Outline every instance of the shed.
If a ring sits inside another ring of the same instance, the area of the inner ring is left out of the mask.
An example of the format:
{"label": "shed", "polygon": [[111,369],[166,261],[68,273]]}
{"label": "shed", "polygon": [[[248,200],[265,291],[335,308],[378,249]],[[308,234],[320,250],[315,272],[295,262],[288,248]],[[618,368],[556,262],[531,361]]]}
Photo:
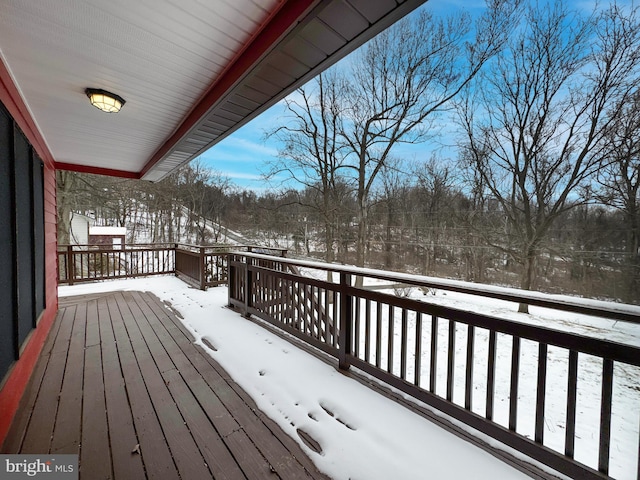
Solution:
{"label": "shed", "polygon": [[119,249],[124,247],[126,240],[126,227],[95,226],[89,226],[89,235],[88,239],[90,245],[111,246],[115,249]]}

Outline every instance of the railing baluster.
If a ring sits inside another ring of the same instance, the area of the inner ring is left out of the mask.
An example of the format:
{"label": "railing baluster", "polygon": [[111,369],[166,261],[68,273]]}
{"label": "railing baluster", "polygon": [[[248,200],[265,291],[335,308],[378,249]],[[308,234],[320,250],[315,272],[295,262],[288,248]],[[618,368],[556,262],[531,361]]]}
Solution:
{"label": "railing baluster", "polygon": [[325,311],[324,318],[324,343],[330,344],[331,320],[329,313],[329,289],[325,287],[324,292],[324,313]]}
{"label": "railing baluster", "polygon": [[305,289],[307,293],[308,301],[308,318],[309,334],[312,338],[316,338],[316,328],[315,308],[316,310],[314,291],[314,287],[310,286]]}
{"label": "railing baluster", "polygon": [[446,398],[449,402],[453,400],[454,381],[455,369],[455,358],[456,322],[449,320],[448,323],[448,340],[447,363],[447,373],[446,394]]}
{"label": "railing baluster", "polygon": [[575,435],[576,413],[577,387],[578,353],[576,350],[569,350],[568,367],[567,405],[566,420],[565,445],[565,455],[571,458],[574,458],[575,448]]}
{"label": "railing baluster", "polygon": [[361,303],[359,297],[355,297],[355,307],[354,330],[354,355],[359,358],[360,346],[360,335],[361,321],[360,321]]}
{"label": "railing baluster", "polygon": [[285,293],[284,279],[279,279],[278,283],[277,304],[277,316],[279,322],[285,324],[284,306],[283,302]]}
{"label": "railing baluster", "polygon": [[485,417],[489,420],[493,420],[493,411],[495,387],[496,357],[496,333],[494,330],[490,330],[489,335],[488,360],[487,365],[487,379],[486,402],[486,410]]}
{"label": "railing baluster", "polygon": [[370,346],[371,338],[371,300],[367,298],[365,306],[365,360],[368,364],[370,362],[370,358],[371,350]]}
{"label": "railing baluster", "polygon": [[353,297],[347,293],[346,288],[351,286],[351,275],[346,273],[340,273],[341,298],[340,315],[341,320],[340,325],[339,360],[339,369],[348,369],[350,366],[348,356],[352,354],[353,312]]}
{"label": "railing baluster", "polygon": [[293,309],[293,299],[292,294],[294,286],[294,282],[289,280],[286,283],[285,295],[286,303],[285,309],[287,318],[287,324],[293,328],[295,319],[295,313]]}
{"label": "railing baluster", "polygon": [[325,311],[324,320],[324,343],[330,344],[331,322],[331,318],[329,315],[329,290],[327,287],[324,291],[324,313]]}
{"label": "railing baluster", "polygon": [[297,317],[296,326],[297,330],[304,332],[304,325],[303,312],[300,311],[300,307],[303,302],[301,291],[301,282],[297,280],[296,285],[296,297],[293,301],[297,301],[298,308],[296,310],[296,319]]}
{"label": "railing baluster", "polygon": [[394,306],[389,303],[388,314],[388,341],[387,348],[387,370],[389,373],[393,373],[393,369],[394,359],[393,357],[394,353],[394,323],[395,325],[394,316]]}
{"label": "railing baluster", "polygon": [[334,348],[337,347],[338,340],[341,323],[339,323],[337,319],[339,318],[338,313],[338,304],[339,300],[341,301],[342,292],[334,291],[333,313],[333,317],[334,321],[333,326],[332,345]]}
{"label": "railing baluster", "polygon": [[610,473],[609,472],[610,442],[611,438],[611,424],[612,402],[613,380],[613,373],[614,363],[612,359],[603,358],[602,375],[602,390],[601,403],[600,426],[599,449],[599,471],[606,474]]}
{"label": "railing baluster", "polygon": [[436,389],[437,365],[437,357],[438,335],[438,317],[432,314],[431,331],[431,340],[430,363],[430,377],[429,382],[430,386],[429,389],[431,393],[435,393]]}
{"label": "railing baluster", "polygon": [[320,287],[316,287],[316,294],[314,297],[314,301],[316,305],[316,329],[317,327],[316,335],[316,339],[322,340],[323,336],[323,322],[322,313],[324,310],[322,306],[322,290]]}
{"label": "railing baluster", "polygon": [[301,312],[298,313],[301,317],[301,327],[300,329],[303,334],[306,334],[307,330],[307,322],[308,318],[307,307],[307,289],[305,285],[300,281],[299,288],[300,295],[299,302],[301,302]]}
{"label": "railing baluster", "polygon": [[407,360],[407,335],[408,313],[404,307],[402,310],[401,341],[401,367],[400,374],[401,378],[406,380]]}
{"label": "railing baluster", "polygon": [[467,341],[466,364],[465,393],[465,409],[472,410],[473,377],[474,355],[475,328],[473,325],[467,325]]}
{"label": "railing baluster", "polygon": [[312,323],[312,306],[308,303],[310,302],[309,295],[309,289],[305,286],[303,287],[304,305],[304,333],[310,335],[308,336],[313,336]]}
{"label": "railing baluster", "polygon": [[73,253],[73,248],[70,244],[67,248],[67,281],[69,285],[73,285],[75,278],[75,256]]}
{"label": "railing baluster", "polygon": [[414,384],[419,387],[421,382],[421,368],[422,346],[422,312],[416,312],[416,333],[415,354],[414,377]]}
{"label": "railing baluster", "polygon": [[377,316],[376,321],[376,367],[381,369],[381,340],[382,318],[382,306],[380,302],[377,302],[376,309]]}
{"label": "railing baluster", "polygon": [[519,372],[520,344],[520,338],[514,335],[512,338],[512,348],[511,371],[510,386],[509,409],[509,429],[516,432],[517,422],[518,394]]}
{"label": "railing baluster", "polygon": [[536,403],[535,432],[534,439],[536,443],[544,444],[544,427],[545,411],[546,389],[547,356],[547,344],[543,343],[539,343],[538,360],[537,384]]}
{"label": "railing baluster", "polygon": [[269,312],[271,316],[275,316],[276,308],[277,307],[276,300],[276,279],[274,275],[269,275],[268,278],[268,302],[269,302],[267,311]]}

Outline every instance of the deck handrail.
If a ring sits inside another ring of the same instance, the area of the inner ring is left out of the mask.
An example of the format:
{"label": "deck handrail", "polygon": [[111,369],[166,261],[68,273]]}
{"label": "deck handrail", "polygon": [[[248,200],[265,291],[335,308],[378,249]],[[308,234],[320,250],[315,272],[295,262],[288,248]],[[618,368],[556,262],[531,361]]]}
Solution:
{"label": "deck handrail", "polygon": [[[572,478],[609,478],[611,451],[620,446],[611,435],[612,411],[625,415],[613,393],[619,382],[620,369],[631,369],[630,378],[640,377],[640,350],[639,346],[504,319],[496,316],[370,290],[355,284],[358,276],[400,283],[415,287],[433,288],[594,316],[636,324],[640,323],[640,307],[576,299],[506,288],[470,285],[463,282],[295,259],[285,259],[245,252],[230,252],[229,257],[229,305],[247,316],[254,315],[336,358],[340,369],[356,368],[487,435]],[[599,391],[598,446],[597,460],[590,466],[576,459],[576,430],[583,427],[577,421],[579,395],[584,387],[579,381],[584,362],[595,369],[592,375]],[[552,448],[545,441],[545,422],[551,418],[544,405],[563,396],[555,390],[557,378],[549,378],[549,370],[562,376],[566,391],[559,407],[565,414],[561,420],[565,431],[562,448]],[[518,410],[526,400],[535,407],[535,418],[528,438],[518,423]],[[334,273],[337,280],[332,282],[290,272],[292,266]],[[509,370],[508,392],[498,399],[496,378],[504,370]],[[520,386],[521,364],[533,371],[529,390]],[[501,423],[494,418],[498,401],[507,407]],[[640,391],[631,385],[635,403],[640,405]],[[456,365],[464,365],[464,371],[456,373]],[[485,357],[479,358],[478,350],[486,351]],[[639,457],[637,446],[631,455]],[[638,425],[631,425],[637,436]],[[327,316],[316,314],[322,310]]]}

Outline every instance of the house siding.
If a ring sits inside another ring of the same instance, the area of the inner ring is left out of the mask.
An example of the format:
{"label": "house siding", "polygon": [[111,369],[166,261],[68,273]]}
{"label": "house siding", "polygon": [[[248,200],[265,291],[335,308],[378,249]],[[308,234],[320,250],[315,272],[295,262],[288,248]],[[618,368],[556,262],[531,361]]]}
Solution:
{"label": "house siding", "polygon": [[[16,219],[11,218],[16,209],[15,184],[26,184],[24,177],[30,171],[31,185],[42,186],[42,192],[30,196],[35,205],[40,202],[43,208],[39,217],[31,217],[28,223],[23,221],[16,234],[15,227],[7,228],[8,236],[4,239],[10,246],[11,252],[5,254],[5,260],[10,258],[15,278],[4,275],[10,285],[0,285],[7,289],[5,293],[10,306],[3,304],[0,316],[0,332],[9,334],[16,339],[10,351],[2,351],[9,360],[0,373],[0,444],[3,443],[21,399],[57,313],[57,257],[56,177],[54,160],[1,60],[0,61],[0,101],[6,122],[5,134],[11,130],[23,149],[27,149],[27,156],[22,150],[20,162],[29,161],[28,169],[21,162],[15,170],[8,160],[15,161],[12,142],[8,143],[0,154],[5,156],[4,166],[19,175],[12,179],[5,194],[0,193],[0,212],[8,213],[9,223],[16,226]],[[15,246],[16,242],[27,238],[32,247],[40,244],[41,254],[33,253],[31,261],[27,249]],[[43,221],[39,229],[29,230],[29,224]],[[18,309],[22,309],[24,317],[18,318]],[[18,288],[22,289],[20,298],[16,298]],[[34,267],[30,269],[24,262],[28,263]],[[16,254],[20,263],[15,262]],[[33,287],[28,287],[28,279]],[[40,281],[40,287],[35,286]]]}

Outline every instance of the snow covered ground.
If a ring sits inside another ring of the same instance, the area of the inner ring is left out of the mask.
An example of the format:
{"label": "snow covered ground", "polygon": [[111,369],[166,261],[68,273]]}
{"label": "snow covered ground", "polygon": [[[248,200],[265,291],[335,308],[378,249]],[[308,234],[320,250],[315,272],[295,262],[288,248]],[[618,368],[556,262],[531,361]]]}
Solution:
{"label": "snow covered ground", "polygon": [[[307,451],[319,468],[335,479],[493,478],[500,479],[521,478],[522,474],[478,448],[443,430],[405,408],[341,374],[323,362],[225,307],[227,300],[227,289],[221,286],[204,292],[191,288],[174,277],[155,277],[59,287],[60,296],[118,290],[150,291],[169,303],[183,315],[185,324],[194,335],[197,343],[207,350],[253,398],[261,410],[272,418]],[[635,478],[640,420],[640,377],[638,369],[619,369],[615,371],[613,440],[611,474],[614,478],[627,479]],[[576,453],[577,459],[590,465],[597,461],[598,425],[594,423],[599,413],[599,393],[594,387],[600,374],[595,359],[581,358],[580,369]],[[598,336],[640,346],[640,326],[604,321],[573,314],[562,314],[558,319],[541,309],[533,310],[527,321]],[[460,307],[462,301],[470,309],[504,315],[517,321],[523,320],[507,302],[475,300],[470,304],[468,299],[451,293],[435,292],[428,300]],[[505,424],[507,402],[498,400],[508,394],[509,371],[500,368],[510,360],[510,346],[499,340],[496,394],[496,421]],[[560,394],[555,405],[552,397],[547,399],[547,422],[545,436],[554,448],[561,449],[564,436],[564,400]],[[566,371],[566,354],[549,349],[549,391],[561,391],[567,380],[560,372]],[[521,391],[527,390],[527,380],[535,380],[537,349],[522,342]],[[527,435],[532,432],[535,407],[523,394],[518,418],[519,432]],[[308,448],[298,436],[297,430],[305,431],[320,443],[323,451],[319,454]],[[483,411],[484,392],[480,388],[474,394],[474,411]],[[466,327],[457,330],[457,348],[463,352],[466,345]],[[486,341],[476,336],[477,359],[486,358]],[[464,380],[464,352],[457,364],[456,379]],[[456,385],[453,401],[462,402],[460,388]],[[443,326],[438,334],[446,346],[446,330]],[[439,367],[439,389],[444,387],[443,373]],[[482,384],[482,368],[477,367],[478,385]],[[444,359],[439,361],[440,366],[447,365]]]}

